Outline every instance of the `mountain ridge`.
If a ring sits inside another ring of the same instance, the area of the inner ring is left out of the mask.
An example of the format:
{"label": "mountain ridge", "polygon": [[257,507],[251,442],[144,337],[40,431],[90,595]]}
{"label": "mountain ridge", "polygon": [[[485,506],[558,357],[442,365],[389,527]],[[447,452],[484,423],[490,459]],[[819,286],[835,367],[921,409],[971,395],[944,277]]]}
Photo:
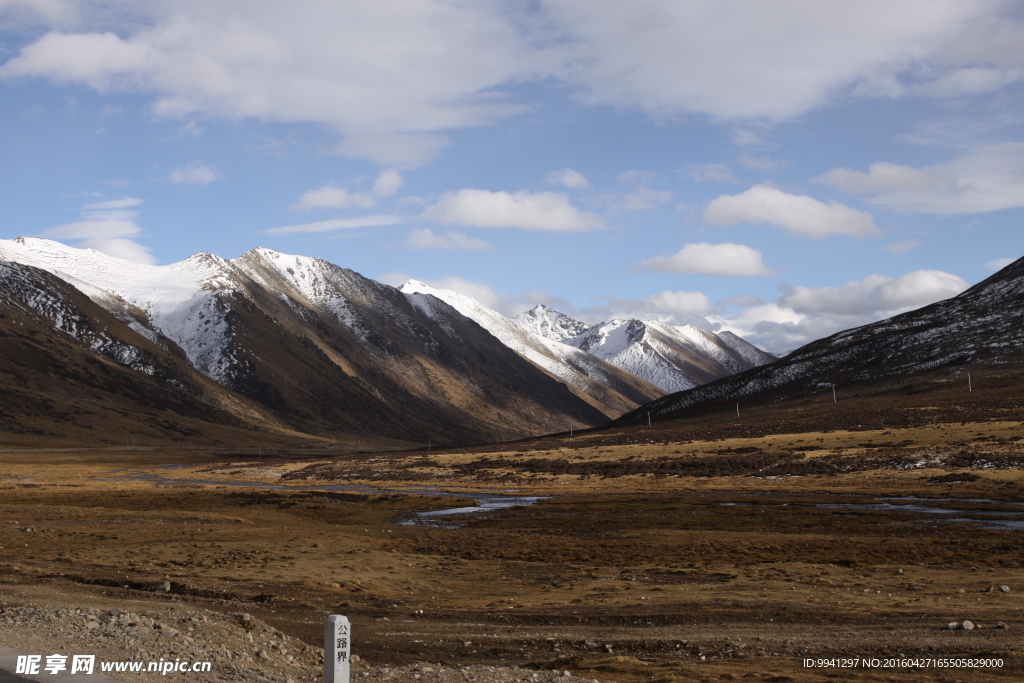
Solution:
{"label": "mountain ridge", "polygon": [[624,424],[646,420],[648,412],[655,419],[673,419],[739,401],[775,402],[843,386],[890,380],[895,377],[911,377],[941,368],[962,365],[993,365],[1024,362],[1024,261],[1023,257],[954,297],[880,321],[840,332],[798,348],[773,363],[748,370],[699,387],[666,396],[621,417],[612,424]]}
{"label": "mountain ridge", "polygon": [[88,298],[149,339],[188,360],[194,368],[299,431],[322,433],[335,429],[380,434],[413,441],[458,442],[513,438],[561,428],[566,422],[594,427],[608,418],[441,301],[429,317],[398,290],[321,260],[256,249],[229,261],[208,253],[199,253],[173,265],[146,266],[36,238],[0,241],[0,259],[37,267],[89,292]]}
{"label": "mountain ridge", "polygon": [[690,388],[775,360],[776,356],[763,351],[730,332],[719,334],[690,325],[674,326],[659,322],[634,319],[617,319],[592,325],[583,323],[541,304],[517,316],[513,321],[522,328],[545,336],[554,341],[578,348],[645,380],[669,393]]}

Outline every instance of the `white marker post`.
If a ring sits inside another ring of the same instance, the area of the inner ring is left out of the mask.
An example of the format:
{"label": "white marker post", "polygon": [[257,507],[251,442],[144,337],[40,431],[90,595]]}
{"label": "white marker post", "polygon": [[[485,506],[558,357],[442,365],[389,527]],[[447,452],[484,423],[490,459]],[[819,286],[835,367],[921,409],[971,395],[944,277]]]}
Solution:
{"label": "white marker post", "polygon": [[349,683],[350,673],[351,626],[347,617],[340,615],[331,615],[326,618],[324,633],[324,683]]}

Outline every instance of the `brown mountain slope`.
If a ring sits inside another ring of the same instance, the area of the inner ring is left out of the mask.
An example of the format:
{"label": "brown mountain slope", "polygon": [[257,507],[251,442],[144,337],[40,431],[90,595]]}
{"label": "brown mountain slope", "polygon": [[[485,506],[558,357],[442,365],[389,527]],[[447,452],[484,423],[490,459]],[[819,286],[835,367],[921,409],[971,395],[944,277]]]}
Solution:
{"label": "brown mountain slope", "polygon": [[67,439],[69,443],[119,443],[157,439],[185,440],[189,438],[222,441],[261,431],[268,437],[289,435],[286,425],[267,410],[230,391],[196,371],[185,359],[136,333],[69,284],[48,273],[29,266],[0,261],[0,430],[12,434],[32,434]]}
{"label": "brown mountain slope", "polygon": [[[104,320],[107,326],[121,323],[118,334],[140,338],[118,352],[129,361],[143,349],[160,355],[164,367],[179,362],[221,384],[225,409],[243,419],[320,435],[341,431],[424,442],[465,443],[526,436],[576,426],[603,424],[607,417],[443,302],[430,298],[413,300],[395,289],[320,260],[257,249],[233,261],[200,253],[181,263],[158,267],[127,263],[94,251],[74,249],[51,241],[21,238],[0,244],[5,258],[39,267],[63,279],[61,288],[40,280],[37,289],[51,292],[56,301],[73,301],[74,314],[84,320]],[[188,381],[175,377],[183,394],[168,401],[193,401],[203,394],[187,390]]]}

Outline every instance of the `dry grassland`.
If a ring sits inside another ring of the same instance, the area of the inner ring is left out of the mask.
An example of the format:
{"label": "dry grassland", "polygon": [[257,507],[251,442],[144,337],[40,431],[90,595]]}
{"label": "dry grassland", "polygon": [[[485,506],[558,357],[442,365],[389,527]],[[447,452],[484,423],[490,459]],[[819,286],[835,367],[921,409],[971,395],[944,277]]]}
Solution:
{"label": "dry grassland", "polygon": [[[987,421],[870,430],[822,431],[692,440],[657,426],[446,452],[348,453],[331,459],[230,457],[166,450],[147,453],[107,451],[0,453],[4,475],[0,480],[0,598],[7,607],[42,600],[117,607],[119,603],[179,604],[228,612],[247,611],[284,632],[316,644],[325,614],[346,613],[355,623],[356,651],[371,663],[531,664],[605,680],[940,681],[1020,680],[1024,675],[1019,645],[1024,623],[1024,487],[1024,432],[1019,421]],[[805,669],[803,658],[965,657],[1002,658],[1002,669]],[[451,528],[401,524],[419,512],[472,504],[468,498],[486,492],[543,496],[535,505],[440,518]],[[947,623],[969,619],[981,628],[949,631]],[[164,577],[172,583],[168,595],[148,590]]]}

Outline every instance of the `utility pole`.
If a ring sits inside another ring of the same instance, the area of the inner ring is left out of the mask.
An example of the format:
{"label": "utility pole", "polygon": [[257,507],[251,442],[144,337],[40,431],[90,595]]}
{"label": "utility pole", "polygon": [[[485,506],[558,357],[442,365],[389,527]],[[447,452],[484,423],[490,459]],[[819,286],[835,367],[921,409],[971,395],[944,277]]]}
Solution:
{"label": "utility pole", "polygon": [[651,416],[650,411],[647,412],[648,421],[648,425],[650,428],[651,424]]}
{"label": "utility pole", "polygon": [[972,391],[971,376],[969,372],[968,371],[968,376],[969,392],[971,392]]}
{"label": "utility pole", "polygon": [[832,390],[833,388],[833,393],[834,403],[837,403],[836,396],[835,386],[833,384]]}
{"label": "utility pole", "polygon": [[739,407],[739,403],[737,403],[736,406],[736,415],[738,419],[740,415]]}

